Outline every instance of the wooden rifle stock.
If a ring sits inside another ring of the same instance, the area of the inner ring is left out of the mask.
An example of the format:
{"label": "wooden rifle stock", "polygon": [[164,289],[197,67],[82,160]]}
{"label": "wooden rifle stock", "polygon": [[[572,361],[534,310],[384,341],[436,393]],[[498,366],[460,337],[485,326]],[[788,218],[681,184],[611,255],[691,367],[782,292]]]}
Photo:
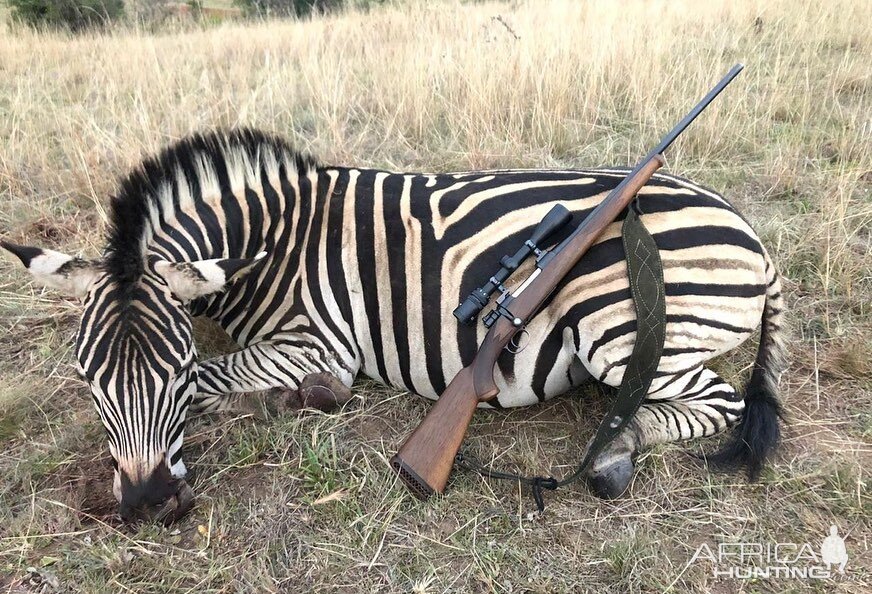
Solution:
{"label": "wooden rifle stock", "polygon": [[[475,391],[472,365],[457,374],[420,424],[397,453],[391,460],[391,464],[412,493],[420,499],[426,499],[435,492],[443,493],[454,462],[454,457],[459,449],[478,403],[481,398]],[[494,396],[499,391],[494,387]]]}
{"label": "wooden rifle stock", "polygon": [[[389,462],[413,494],[421,499],[428,499],[434,492],[443,493],[458,452],[478,403],[492,399],[499,393],[493,374],[498,357],[508,343],[521,328],[504,316],[500,316],[487,333],[473,362],[457,374],[420,424]],[[636,168],[578,227],[567,239],[549,253],[549,262],[537,270],[538,274],[511,302],[511,313],[525,322],[532,317],[558,284],[593,244],[606,227],[616,219],[655,172],[664,163],[661,154],[654,154]]]}

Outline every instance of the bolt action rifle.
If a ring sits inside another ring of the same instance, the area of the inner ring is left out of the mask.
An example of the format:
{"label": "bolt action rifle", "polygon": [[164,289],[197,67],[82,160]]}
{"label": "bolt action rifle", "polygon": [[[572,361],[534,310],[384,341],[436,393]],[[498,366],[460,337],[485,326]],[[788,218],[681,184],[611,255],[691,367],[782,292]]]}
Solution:
{"label": "bolt action rifle", "polygon": [[[686,128],[739,73],[744,66],[737,64],[636,166],[578,226],[565,240],[551,250],[540,249],[546,239],[568,223],[572,216],[563,205],[555,205],[537,226],[532,235],[513,257],[502,257],[501,268],[484,286],[475,290],[454,312],[455,317],[463,324],[472,324],[495,292],[501,292],[494,309],[482,320],[489,329],[473,361],[455,376],[421,423],[389,462],[412,493],[422,499],[443,492],[460,447],[477,405],[497,397],[499,390],[494,380],[494,370],[498,357],[538,310],[560,282],[595,242],[607,226],[615,220],[664,162],[662,154]],[[536,269],[512,294],[503,283],[529,255],[536,255]]]}

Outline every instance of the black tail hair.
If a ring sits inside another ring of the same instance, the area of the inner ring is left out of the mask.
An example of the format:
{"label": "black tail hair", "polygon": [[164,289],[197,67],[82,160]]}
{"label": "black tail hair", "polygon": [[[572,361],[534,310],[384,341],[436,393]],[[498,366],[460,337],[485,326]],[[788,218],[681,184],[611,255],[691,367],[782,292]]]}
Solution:
{"label": "black tail hair", "polygon": [[783,310],[779,279],[766,258],[773,276],[767,291],[767,300],[763,316],[759,347],[751,377],[745,389],[745,409],[740,422],[735,426],[729,439],[718,452],[704,456],[711,466],[731,470],[746,468],[749,480],[754,481],[758,479],[766,461],[779,444],[781,432],[779,422],[785,420],[784,412],[777,396],[778,377],[784,364],[784,355],[781,337],[780,317]]}

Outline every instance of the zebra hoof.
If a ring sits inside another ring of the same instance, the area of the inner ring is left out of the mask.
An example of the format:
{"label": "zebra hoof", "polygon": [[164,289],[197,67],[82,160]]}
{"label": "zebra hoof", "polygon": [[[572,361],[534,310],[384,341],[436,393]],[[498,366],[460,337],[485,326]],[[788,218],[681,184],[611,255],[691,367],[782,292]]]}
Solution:
{"label": "zebra hoof", "polygon": [[334,376],[327,373],[319,373],[306,376],[301,383],[298,392],[300,408],[312,408],[326,412],[337,409],[350,400],[352,396],[350,389]]}
{"label": "zebra hoof", "polygon": [[268,391],[264,400],[264,408],[267,412],[267,419],[271,416],[280,416],[292,412],[298,412],[304,409],[316,409],[326,413],[337,409],[352,398],[352,393],[340,380],[327,373],[317,373],[305,376],[298,389],[276,388]]}
{"label": "zebra hoof", "polygon": [[588,486],[595,495],[603,499],[615,499],[621,496],[627,489],[632,479],[635,467],[631,456],[618,458],[607,466],[599,468],[590,473],[587,478]]}

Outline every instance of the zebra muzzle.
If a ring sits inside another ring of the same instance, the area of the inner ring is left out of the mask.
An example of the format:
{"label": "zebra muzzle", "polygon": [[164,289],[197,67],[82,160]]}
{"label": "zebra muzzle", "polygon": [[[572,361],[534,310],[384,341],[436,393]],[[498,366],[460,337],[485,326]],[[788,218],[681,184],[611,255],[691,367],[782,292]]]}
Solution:
{"label": "zebra muzzle", "polygon": [[153,520],[168,526],[183,517],[193,506],[195,497],[192,489],[184,479],[180,479],[178,491],[164,503],[154,516]]}

